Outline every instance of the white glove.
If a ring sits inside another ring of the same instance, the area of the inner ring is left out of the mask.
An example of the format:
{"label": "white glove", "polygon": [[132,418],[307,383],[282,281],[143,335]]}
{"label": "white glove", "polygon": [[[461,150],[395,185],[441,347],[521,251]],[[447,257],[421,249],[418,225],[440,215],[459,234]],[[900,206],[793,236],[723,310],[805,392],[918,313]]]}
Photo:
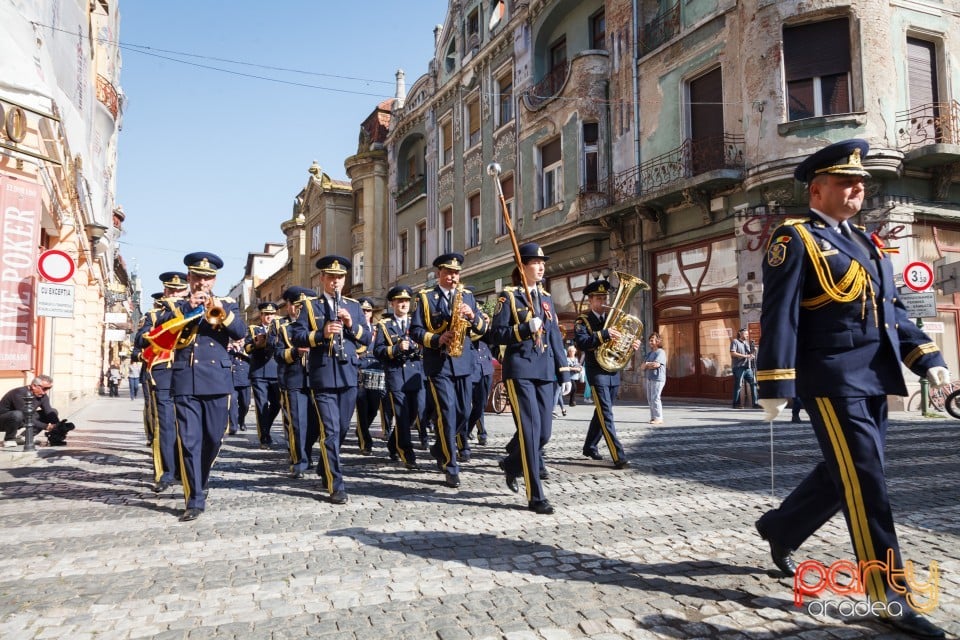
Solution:
{"label": "white glove", "polygon": [[536,334],[542,327],[543,323],[542,319],[538,317],[535,317],[528,321],[528,325],[532,334]]}
{"label": "white glove", "polygon": [[951,376],[949,370],[945,367],[936,366],[931,368],[927,371],[926,376],[930,384],[934,387],[941,387],[949,384]]}
{"label": "white glove", "polygon": [[764,417],[764,421],[771,422],[777,418],[787,404],[787,399],[782,399],[777,398],[773,399],[759,399],[759,403],[763,408],[765,412]]}

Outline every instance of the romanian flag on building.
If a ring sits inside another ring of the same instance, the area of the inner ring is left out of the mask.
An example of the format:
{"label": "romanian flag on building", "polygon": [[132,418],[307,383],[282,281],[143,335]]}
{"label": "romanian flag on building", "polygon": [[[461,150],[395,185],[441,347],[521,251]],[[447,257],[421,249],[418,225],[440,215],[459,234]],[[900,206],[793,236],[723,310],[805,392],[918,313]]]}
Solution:
{"label": "romanian flag on building", "polygon": [[182,316],[173,318],[151,329],[144,337],[149,344],[143,351],[142,356],[148,367],[152,367],[154,363],[166,362],[172,358],[174,348],[185,326],[198,317],[204,312],[204,306],[199,306]]}

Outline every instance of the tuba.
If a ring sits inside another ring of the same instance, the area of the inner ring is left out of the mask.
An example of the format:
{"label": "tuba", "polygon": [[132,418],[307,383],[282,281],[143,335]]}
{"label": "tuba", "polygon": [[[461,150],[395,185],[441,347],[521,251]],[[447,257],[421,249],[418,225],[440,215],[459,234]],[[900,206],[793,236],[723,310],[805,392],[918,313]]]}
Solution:
{"label": "tuba", "polygon": [[604,325],[603,329],[615,329],[622,335],[619,339],[605,342],[596,349],[596,361],[602,368],[610,372],[617,372],[624,368],[634,354],[633,344],[635,340],[642,339],[644,326],[641,320],[627,312],[633,298],[640,290],[650,290],[650,286],[640,278],[618,271],[619,286]]}
{"label": "tuba", "polygon": [[448,329],[454,332],[455,336],[453,340],[447,345],[447,354],[453,357],[460,357],[463,352],[464,341],[466,337],[466,333],[469,326],[468,322],[459,311],[462,301],[464,287],[458,283],[450,305],[451,315],[451,319]]}

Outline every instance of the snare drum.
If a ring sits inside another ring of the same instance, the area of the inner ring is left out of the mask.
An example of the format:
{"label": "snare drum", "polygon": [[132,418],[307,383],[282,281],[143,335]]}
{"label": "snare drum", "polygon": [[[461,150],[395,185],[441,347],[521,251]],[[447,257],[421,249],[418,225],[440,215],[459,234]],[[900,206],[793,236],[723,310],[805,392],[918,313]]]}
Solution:
{"label": "snare drum", "polygon": [[385,391],[385,373],[381,370],[374,370],[362,370],[362,386],[367,390]]}

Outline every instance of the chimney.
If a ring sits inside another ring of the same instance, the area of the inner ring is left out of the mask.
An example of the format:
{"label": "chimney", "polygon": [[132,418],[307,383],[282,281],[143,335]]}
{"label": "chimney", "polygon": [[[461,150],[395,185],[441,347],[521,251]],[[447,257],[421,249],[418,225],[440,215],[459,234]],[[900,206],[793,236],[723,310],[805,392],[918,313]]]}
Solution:
{"label": "chimney", "polygon": [[396,91],[394,108],[398,109],[403,107],[404,105],[406,95],[405,80],[405,75],[403,69],[398,69],[396,73]]}

